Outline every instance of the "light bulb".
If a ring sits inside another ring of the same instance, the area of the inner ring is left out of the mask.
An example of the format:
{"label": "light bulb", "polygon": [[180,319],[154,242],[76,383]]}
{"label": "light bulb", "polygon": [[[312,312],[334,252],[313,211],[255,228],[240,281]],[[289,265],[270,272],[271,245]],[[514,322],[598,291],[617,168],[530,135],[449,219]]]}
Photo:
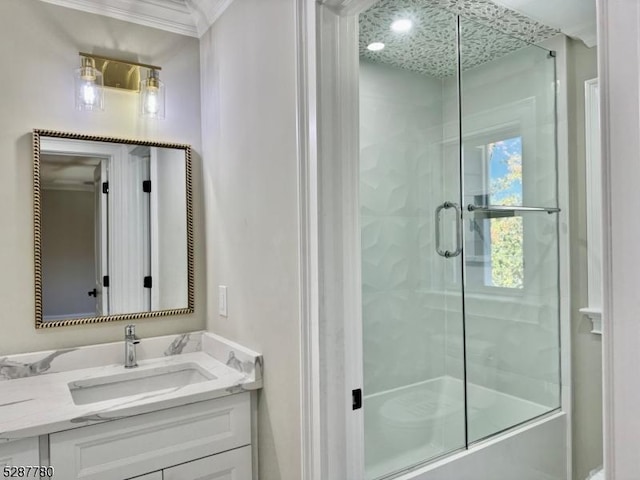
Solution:
{"label": "light bulb", "polygon": [[380,51],[384,49],[385,47],[384,43],[378,42],[373,42],[367,46],[367,49],[371,51]]}
{"label": "light bulb", "polygon": [[76,108],[79,110],[103,110],[104,103],[103,84],[103,78],[102,73],[95,68],[95,64],[93,58],[83,57],[81,68],[75,71],[75,88]]}
{"label": "light bulb", "polygon": [[153,69],[150,70],[147,78],[141,82],[140,95],[140,112],[142,116],[152,118],[165,118],[165,99],[164,84],[159,79],[159,74],[157,70]]}
{"label": "light bulb", "polygon": [[149,89],[146,97],[145,112],[152,115],[157,115],[159,107],[158,102],[158,95],[157,90],[153,90]]}
{"label": "light bulb", "polygon": [[82,87],[82,98],[85,105],[90,106],[95,105],[97,95],[96,94],[96,85],[92,82],[86,82]]}

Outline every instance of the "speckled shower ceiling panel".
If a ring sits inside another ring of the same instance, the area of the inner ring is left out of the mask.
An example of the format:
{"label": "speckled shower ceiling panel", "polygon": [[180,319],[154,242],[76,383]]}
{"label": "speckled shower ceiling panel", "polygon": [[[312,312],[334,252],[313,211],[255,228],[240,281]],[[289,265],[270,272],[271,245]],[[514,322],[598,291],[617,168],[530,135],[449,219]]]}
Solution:
{"label": "speckled shower ceiling panel", "polygon": [[[461,59],[463,71],[498,58],[524,47],[531,43],[537,43],[558,34],[557,30],[532,20],[514,11],[497,5],[487,0],[382,0],[360,15],[360,55],[375,62],[383,63],[439,78],[447,77],[456,73],[456,38],[455,15],[464,17],[462,24]],[[390,26],[393,21],[400,18],[411,18],[414,26],[408,33],[398,33],[391,31]],[[382,42],[386,45],[382,51],[372,52],[365,47],[373,42]]]}

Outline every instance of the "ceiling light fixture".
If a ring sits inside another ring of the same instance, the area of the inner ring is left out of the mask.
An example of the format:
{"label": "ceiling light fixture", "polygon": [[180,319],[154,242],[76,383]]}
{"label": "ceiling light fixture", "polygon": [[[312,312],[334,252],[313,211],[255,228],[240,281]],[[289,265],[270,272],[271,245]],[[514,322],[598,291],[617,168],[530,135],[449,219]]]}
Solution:
{"label": "ceiling light fixture", "polygon": [[374,52],[383,50],[385,47],[384,43],[378,42],[373,42],[367,46],[367,49]]}
{"label": "ceiling light fixture", "polygon": [[405,33],[411,30],[413,23],[410,19],[399,19],[392,22],[392,23],[390,27],[392,31],[399,33]]}

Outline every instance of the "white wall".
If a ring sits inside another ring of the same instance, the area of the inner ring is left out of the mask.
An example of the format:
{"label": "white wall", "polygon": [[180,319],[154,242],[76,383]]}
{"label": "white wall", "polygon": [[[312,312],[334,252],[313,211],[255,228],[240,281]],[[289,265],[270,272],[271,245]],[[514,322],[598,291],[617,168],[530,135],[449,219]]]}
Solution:
{"label": "white wall", "polygon": [[44,315],[77,315],[94,316],[96,309],[96,299],[86,293],[94,288],[96,279],[95,270],[94,220],[95,216],[94,201],[94,192],[88,191],[54,190],[44,189],[41,196],[42,206],[42,254]]}
{"label": "white wall", "polygon": [[[208,306],[208,329],[263,353],[265,361],[264,389],[259,392],[259,467],[261,480],[299,480],[301,476],[300,391],[300,331],[297,180],[295,6],[295,0],[244,0],[234,2],[201,39],[203,118],[202,130],[207,214],[208,285],[211,301]],[[228,286],[228,318],[218,316],[217,285]]]}
{"label": "white wall", "polygon": [[577,310],[588,306],[587,259],[588,254],[586,216],[586,192],[585,115],[584,81],[597,77],[597,53],[595,48],[588,49],[581,42],[570,40],[569,45],[569,110],[570,180],[571,236],[572,240],[571,259],[572,310],[571,316],[573,424],[572,424],[574,479],[579,480],[586,478],[590,470],[602,465],[602,336],[591,334],[592,322]]}
{"label": "white wall", "polygon": [[[3,326],[13,334],[0,338],[0,355],[121,340],[123,322],[81,327],[68,327],[35,331],[34,324],[33,221],[31,131],[35,128],[189,143],[195,147],[194,163],[196,222],[196,315],[143,320],[137,321],[141,337],[202,329],[205,325],[205,288],[203,215],[201,197],[200,140],[199,52],[197,39],[191,38],[52,5],[36,0],[3,0],[0,4],[0,62],[7,66],[0,82],[3,98],[0,114],[0,149],[3,153],[0,165],[0,225],[4,226],[0,240],[0,303]],[[74,109],[73,72],[79,65],[78,51],[96,52],[163,66],[162,77],[167,86],[167,118],[163,121],[142,120],[138,117],[136,95],[128,92],[109,90],[105,92],[105,112],[79,112]]]}

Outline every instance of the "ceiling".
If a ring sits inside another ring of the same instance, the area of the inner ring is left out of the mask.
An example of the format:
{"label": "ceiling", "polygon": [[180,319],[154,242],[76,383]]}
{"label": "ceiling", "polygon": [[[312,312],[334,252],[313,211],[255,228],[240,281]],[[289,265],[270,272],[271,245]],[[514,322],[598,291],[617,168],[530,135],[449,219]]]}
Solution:
{"label": "ceiling", "polygon": [[42,188],[47,189],[94,191],[94,171],[101,161],[99,158],[78,156],[72,156],[49,154],[42,154],[40,159],[41,161],[41,168],[40,175]]}
{"label": "ceiling", "polygon": [[586,46],[591,47],[595,46],[597,42],[596,0],[559,0],[555,1],[543,0],[493,0],[496,4],[509,8],[529,17],[559,30],[570,37],[582,40]]}
{"label": "ceiling", "polygon": [[[543,24],[559,30],[570,37],[582,40],[589,48],[596,45],[597,20],[596,15],[596,0],[494,0],[495,4],[512,10]],[[358,13],[362,4],[373,5],[377,0],[317,0],[318,2],[337,11],[349,14]],[[462,3],[473,4],[475,0],[470,0]],[[435,3],[444,3],[438,0],[431,0]]]}
{"label": "ceiling", "polygon": [[[442,79],[455,74],[457,70],[456,16],[461,15],[461,30],[460,53],[463,70],[494,60],[533,43],[537,43],[558,34],[558,30],[531,19],[519,13],[486,0],[381,0],[359,15],[361,56],[370,60],[391,65]],[[398,18],[410,18],[414,24],[408,33],[395,33],[390,28],[391,23]],[[384,50],[373,52],[366,48],[371,42],[381,42],[385,44]]]}

